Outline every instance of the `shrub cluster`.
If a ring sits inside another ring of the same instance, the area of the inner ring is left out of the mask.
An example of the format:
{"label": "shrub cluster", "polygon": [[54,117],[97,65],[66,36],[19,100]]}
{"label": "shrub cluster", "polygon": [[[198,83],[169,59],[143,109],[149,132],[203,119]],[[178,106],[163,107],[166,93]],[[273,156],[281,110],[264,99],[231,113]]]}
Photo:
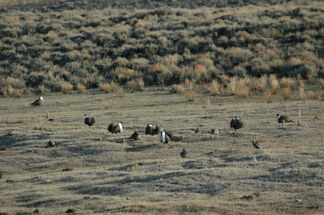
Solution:
{"label": "shrub cluster", "polygon": [[[182,0],[174,5],[183,5],[183,8],[159,7],[167,1],[152,1],[149,7],[142,1],[129,2],[124,0],[112,5],[110,1],[60,1],[60,5],[52,1],[48,2],[37,0],[20,7],[15,4],[11,6],[0,4],[0,93],[4,96],[18,96],[30,92],[38,92],[46,90],[68,93],[75,89],[83,93],[86,89],[97,88],[107,92],[115,91],[107,85],[113,83],[131,90],[143,90],[144,86],[157,85],[171,85],[184,83],[187,79],[199,84],[208,84],[206,91],[217,95],[225,85],[234,94],[241,93],[240,97],[245,97],[252,91],[260,89],[265,91],[265,79],[255,79],[261,82],[246,87],[249,77],[269,77],[272,95],[278,92],[280,87],[285,95],[292,89],[288,82],[278,82],[270,76],[295,78],[299,75],[310,83],[323,83],[315,80],[324,77],[323,42],[324,28],[323,11],[318,9],[324,7],[324,2],[313,0],[301,3],[298,1],[287,3],[283,6],[279,0],[273,0],[270,6],[265,1],[209,1],[201,2]],[[141,6],[146,9],[132,10]],[[232,5],[240,6],[233,10]],[[200,7],[202,5],[219,7]],[[230,77],[237,77],[236,81]],[[222,2],[222,8],[218,6]]]}

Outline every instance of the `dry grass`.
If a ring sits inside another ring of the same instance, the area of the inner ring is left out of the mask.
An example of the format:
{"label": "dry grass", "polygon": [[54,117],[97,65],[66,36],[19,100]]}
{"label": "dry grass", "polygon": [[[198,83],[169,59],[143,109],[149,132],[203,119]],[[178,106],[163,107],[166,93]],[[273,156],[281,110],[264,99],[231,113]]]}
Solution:
{"label": "dry grass", "polygon": [[117,96],[122,97],[125,95],[124,91],[122,87],[117,87],[116,92]]}
{"label": "dry grass", "polygon": [[283,87],[285,88],[281,88],[281,95],[282,95],[284,99],[288,99],[291,98],[291,88],[289,87]]}
{"label": "dry grass", "polygon": [[[147,88],[145,92],[125,93],[122,99],[114,94],[93,93],[76,96],[72,94],[47,94],[43,105],[35,108],[26,105],[35,99],[35,96],[17,98],[2,98],[0,104],[1,115],[0,148],[1,177],[0,190],[0,212],[11,214],[30,214],[38,208],[40,214],[64,214],[69,209],[73,209],[76,214],[189,214],[261,214],[265,215],[302,214],[324,214],[323,191],[323,160],[324,148],[323,117],[322,102],[315,100],[304,101],[288,100],[265,105],[263,96],[251,96],[248,101],[234,96],[216,97],[197,92],[195,103],[184,102],[183,95]],[[145,125],[152,120],[174,134],[175,139],[167,144],[160,144],[158,135],[144,135]],[[276,124],[275,113],[285,113],[289,106],[289,115],[297,122],[298,110],[302,110],[301,122],[309,126],[302,127],[288,122],[284,129]],[[228,126],[232,116],[239,112],[244,118],[245,126],[234,133]],[[107,125],[113,121],[120,121],[124,123],[125,130],[119,134],[108,134]],[[82,118],[85,111],[96,117],[97,121],[93,127],[84,126]],[[127,140],[135,130],[141,134],[140,139],[136,141]],[[256,138],[259,142],[261,149],[255,149],[250,142]],[[208,99],[214,104],[211,109],[202,109]],[[184,147],[188,153],[186,158],[181,158],[179,154]],[[103,108],[102,101],[107,102],[112,106],[107,110]],[[208,133],[212,129],[221,129],[221,133],[215,134]],[[55,147],[48,147],[49,140],[57,142]],[[50,113],[51,122],[46,117],[46,112]],[[193,133],[198,125],[201,132]],[[11,130],[13,135],[7,135]]]}
{"label": "dry grass", "polygon": [[60,88],[61,92],[65,93],[63,94],[68,94],[73,92],[73,86],[68,82],[63,82],[60,84]]}
{"label": "dry grass", "polygon": [[79,93],[83,93],[87,90],[85,90],[85,87],[82,83],[78,83],[77,85],[77,89]]}
{"label": "dry grass", "polygon": [[303,79],[302,81],[300,78],[299,82],[298,93],[299,97],[301,100],[305,100],[304,85]]}
{"label": "dry grass", "polygon": [[324,90],[324,78],[320,78],[322,79],[319,79],[319,83],[322,89],[323,88]]}
{"label": "dry grass", "polygon": [[291,89],[295,87],[295,81],[293,79],[285,77],[283,77],[280,81],[280,87],[283,88],[291,88]]}
{"label": "dry grass", "polygon": [[266,75],[262,75],[264,76],[260,76],[262,77],[258,79],[257,84],[258,89],[262,92],[265,92],[267,87],[268,80],[268,76]]}
{"label": "dry grass", "polygon": [[219,81],[213,80],[211,84],[207,86],[205,86],[205,91],[209,94],[214,95],[218,95],[222,92],[222,88],[220,84],[217,82]]}
{"label": "dry grass", "polygon": [[237,87],[238,78],[236,76],[231,78],[230,77],[229,83],[227,85],[228,90],[234,95],[236,94],[237,90],[236,86]]}
{"label": "dry grass", "polygon": [[272,94],[277,94],[279,91],[280,87],[279,82],[276,76],[274,75],[270,75],[269,79],[269,83],[271,87],[271,90]]}
{"label": "dry grass", "polygon": [[245,99],[249,97],[250,91],[250,85],[249,83],[250,79],[248,78],[243,78],[245,79],[241,79],[237,81],[236,92],[235,94],[242,98],[246,98]]}
{"label": "dry grass", "polygon": [[264,91],[264,98],[266,99],[267,103],[272,103],[273,102],[272,93],[269,91]]}
{"label": "dry grass", "polygon": [[187,101],[191,102],[195,101],[196,95],[197,94],[195,90],[196,89],[188,89],[182,94],[184,94],[187,100]]}
{"label": "dry grass", "polygon": [[118,89],[118,85],[114,82],[110,83],[103,82],[99,83],[99,89],[107,93],[113,92],[117,90]]}
{"label": "dry grass", "polygon": [[144,91],[145,89],[144,82],[142,78],[140,78],[140,79],[128,81],[126,85],[128,90],[133,91],[133,92],[136,91]]}

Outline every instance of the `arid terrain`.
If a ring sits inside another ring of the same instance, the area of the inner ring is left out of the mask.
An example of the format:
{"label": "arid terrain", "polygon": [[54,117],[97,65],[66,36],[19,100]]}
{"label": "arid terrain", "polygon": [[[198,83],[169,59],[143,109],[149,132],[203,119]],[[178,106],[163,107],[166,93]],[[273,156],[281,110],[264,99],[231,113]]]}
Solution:
{"label": "arid terrain", "polygon": [[[168,88],[147,88],[144,92],[125,93],[121,95],[114,93],[106,94],[99,91],[88,91],[84,93],[60,94],[62,93],[44,95],[45,102],[41,106],[33,107],[29,105],[37,96],[27,96],[20,98],[0,98],[0,214],[63,214],[67,212],[77,214],[254,214],[324,214],[324,106],[322,100],[300,100],[293,97],[288,101],[276,95],[272,103],[267,104],[262,96],[258,95],[243,99],[233,96],[210,96],[199,91],[194,101],[190,102],[181,94],[171,94]],[[173,133],[173,138],[169,144],[160,144],[158,135],[150,136],[143,134],[148,122],[156,124]],[[238,116],[246,123],[244,127],[235,132],[229,128],[229,122],[234,115]],[[123,121],[125,130],[119,134],[108,133],[107,129],[108,123]],[[288,114],[295,122],[284,126],[276,123],[275,113]],[[96,117],[96,123],[91,128],[84,124],[82,116],[86,113]],[[140,132],[140,140],[134,141],[127,139],[135,131]],[[261,148],[256,150],[251,143],[255,139],[259,142]],[[184,147],[187,151],[187,158],[181,158],[179,154]],[[297,126],[299,110],[301,111],[300,126]],[[49,141],[57,143],[52,147],[48,146]],[[209,133],[212,128],[219,132],[213,134]]]}

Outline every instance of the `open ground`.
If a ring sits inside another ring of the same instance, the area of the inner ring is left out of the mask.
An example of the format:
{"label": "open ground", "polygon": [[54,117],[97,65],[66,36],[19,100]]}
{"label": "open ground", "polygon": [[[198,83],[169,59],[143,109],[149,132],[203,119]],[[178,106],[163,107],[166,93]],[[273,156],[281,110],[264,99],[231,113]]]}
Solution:
{"label": "open ground", "polygon": [[[62,214],[66,212],[72,212],[76,214],[135,214],[317,214],[324,214],[324,132],[324,110],[323,101],[315,100],[285,100],[275,97],[274,102],[267,105],[261,96],[253,96],[246,99],[239,99],[234,96],[214,96],[198,93],[194,102],[188,102],[182,94],[170,94],[167,89],[147,88],[144,92],[124,93],[122,97],[114,93],[106,94],[96,91],[89,91],[82,93],[44,95],[45,103],[37,108],[29,105],[36,97],[28,96],[21,98],[0,98],[0,213],[5,214]],[[148,122],[156,124],[173,133],[174,139],[168,144],[160,144],[158,135],[152,136],[143,135]],[[110,134],[107,130],[108,123],[119,121],[124,123],[125,131],[120,134]],[[229,128],[229,122],[234,115],[238,115],[245,122],[245,126],[236,132]],[[296,121],[284,126],[276,124],[275,113],[287,114]],[[96,117],[96,124],[91,128],[84,124],[82,115],[86,113]],[[140,139],[136,141],[126,139],[135,131],[140,132]],[[261,149],[255,149],[250,142],[254,139],[260,142]],[[187,158],[181,158],[179,154],[184,147],[188,152]],[[301,112],[300,122],[302,126],[297,126],[299,109]],[[50,140],[57,144],[53,147],[47,146]],[[221,130],[211,135],[210,129]],[[194,132],[199,127],[199,133]]]}

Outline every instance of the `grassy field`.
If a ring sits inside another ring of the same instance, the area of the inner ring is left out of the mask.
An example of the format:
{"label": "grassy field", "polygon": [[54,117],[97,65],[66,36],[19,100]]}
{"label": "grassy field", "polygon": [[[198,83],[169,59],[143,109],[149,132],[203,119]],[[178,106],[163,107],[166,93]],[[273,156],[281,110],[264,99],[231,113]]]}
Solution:
{"label": "grassy field", "polygon": [[[66,212],[72,212],[76,214],[137,214],[298,214],[324,214],[324,208],[324,132],[324,111],[323,100],[297,100],[294,95],[290,100],[285,100],[279,95],[275,96],[273,103],[267,104],[262,96],[251,96],[244,100],[234,96],[211,96],[198,91],[194,101],[190,102],[181,94],[170,94],[168,88],[148,88],[142,92],[118,94],[114,93],[106,94],[96,91],[88,91],[82,94],[50,94],[44,96],[45,101],[42,106],[32,108],[29,104],[37,97],[29,96],[21,98],[0,98],[0,214],[62,214]],[[144,136],[145,125],[149,122],[160,125],[165,129],[173,132],[175,139],[168,144],[159,143],[159,136]],[[276,123],[275,113],[287,114],[297,122],[299,109],[301,110],[300,127],[295,123],[288,124],[284,127]],[[124,123],[125,131],[120,134],[110,134],[107,130],[108,123],[119,121]],[[229,128],[230,119],[235,115],[240,116],[245,123],[244,127],[236,132]],[[92,127],[87,126],[82,122],[85,113],[96,116],[97,123]],[[126,139],[136,130],[140,133],[140,139],[136,141]],[[261,149],[255,149],[250,142],[254,139],[259,141]],[[181,158],[179,154],[184,147],[188,152],[187,158]],[[48,147],[49,140],[57,142],[55,147]],[[210,134],[211,129],[220,129],[220,133]],[[200,127],[198,134],[193,131]]]}

